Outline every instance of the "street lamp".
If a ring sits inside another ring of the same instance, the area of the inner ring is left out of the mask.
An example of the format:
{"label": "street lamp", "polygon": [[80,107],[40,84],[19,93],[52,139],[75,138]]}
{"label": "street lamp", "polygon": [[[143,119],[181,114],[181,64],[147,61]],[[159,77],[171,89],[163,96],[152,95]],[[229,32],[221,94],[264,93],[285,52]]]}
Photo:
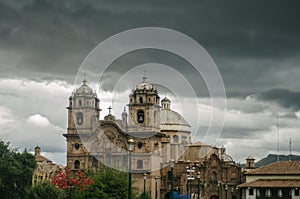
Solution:
{"label": "street lamp", "polygon": [[198,199],[200,199],[200,172],[197,173],[198,187]]}
{"label": "street lamp", "polygon": [[169,163],[171,170],[170,180],[171,182],[171,188],[169,196],[170,199],[174,198],[173,197],[173,173],[174,165],[174,161],[172,158]]}
{"label": "street lamp", "polygon": [[226,194],[225,198],[228,199],[228,186],[229,185],[225,184],[225,194]]}
{"label": "street lamp", "polygon": [[220,199],[220,185],[221,185],[219,181],[218,183],[218,199]]}
{"label": "street lamp", "polygon": [[155,199],[157,199],[158,195],[158,184],[157,180],[158,182],[158,178],[156,175],[155,180]]}
{"label": "street lamp", "polygon": [[188,174],[188,175],[187,179],[189,184],[189,189],[190,193],[189,195],[189,199],[191,199],[192,188],[191,181],[195,179],[193,175],[193,174],[195,171],[195,167],[192,167],[191,165],[186,167],[186,171]]}
{"label": "street lamp", "polygon": [[144,199],[146,199],[146,173],[144,173]]}
{"label": "street lamp", "polygon": [[134,141],[131,137],[128,141],[128,145],[129,157],[129,165],[128,172],[129,170],[128,179],[128,199],[131,199],[132,197],[132,180],[131,171],[132,173],[131,168],[131,154],[134,148]]}

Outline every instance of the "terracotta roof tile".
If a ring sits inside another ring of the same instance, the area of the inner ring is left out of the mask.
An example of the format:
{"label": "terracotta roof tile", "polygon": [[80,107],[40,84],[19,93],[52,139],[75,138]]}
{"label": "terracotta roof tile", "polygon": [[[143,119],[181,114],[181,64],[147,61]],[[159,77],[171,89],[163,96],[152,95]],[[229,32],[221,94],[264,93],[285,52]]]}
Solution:
{"label": "terracotta roof tile", "polygon": [[296,187],[300,187],[300,179],[259,179],[251,182],[245,183],[244,183],[238,186],[240,188],[246,188],[250,187],[257,188],[269,188],[274,187],[279,188]]}
{"label": "terracotta roof tile", "polygon": [[41,155],[37,155],[35,156],[36,162],[44,162],[44,161],[52,163],[52,161],[48,159]]}
{"label": "terracotta roof tile", "polygon": [[283,175],[300,174],[300,161],[284,161],[282,162],[277,162],[261,167],[250,171],[245,174],[247,175]]}

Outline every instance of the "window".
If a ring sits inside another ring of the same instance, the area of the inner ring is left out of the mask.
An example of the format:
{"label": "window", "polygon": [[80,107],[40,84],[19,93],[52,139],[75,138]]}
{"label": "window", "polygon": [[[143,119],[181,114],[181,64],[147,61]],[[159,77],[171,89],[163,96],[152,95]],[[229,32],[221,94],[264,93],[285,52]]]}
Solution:
{"label": "window", "polygon": [[254,195],[254,193],[253,189],[250,188],[249,190],[249,194],[250,196]]}
{"label": "window", "polygon": [[74,169],[79,169],[80,167],[80,161],[79,160],[75,160],[74,165]]}
{"label": "window", "polygon": [[182,136],[182,143],[186,144],[188,141],[187,140],[187,136]]}
{"label": "window", "polygon": [[139,123],[143,123],[144,121],[144,111],[142,110],[138,110],[137,114],[138,122]]}
{"label": "window", "polygon": [[141,149],[143,147],[143,143],[142,142],[138,142],[137,147],[138,145],[138,149]]}
{"label": "window", "polygon": [[256,192],[257,197],[260,197],[261,196],[260,191],[258,188]]}
{"label": "window", "polygon": [[78,143],[74,143],[76,144],[74,146],[76,150],[78,150],[80,146]]}
{"label": "window", "polygon": [[265,193],[266,197],[271,197],[271,190],[269,189],[267,189]]}
{"label": "window", "polygon": [[173,142],[178,142],[178,135],[174,135],[173,138]]}
{"label": "window", "polygon": [[110,165],[111,163],[111,157],[109,153],[107,153],[105,157],[106,163],[106,165]]}
{"label": "window", "polygon": [[78,102],[79,106],[82,106],[82,100],[79,100]]}
{"label": "window", "polygon": [[127,164],[128,162],[128,156],[127,155],[123,155],[122,158],[122,166],[125,167],[129,165]]}
{"label": "window", "polygon": [[299,189],[295,189],[295,196],[299,196],[300,194],[299,193]]}
{"label": "window", "polygon": [[137,169],[142,169],[143,167],[143,161],[141,160],[137,160]]}
{"label": "window", "polygon": [[139,97],[139,102],[142,103],[143,103],[143,98],[141,97]]}
{"label": "window", "polygon": [[76,120],[78,125],[81,125],[83,122],[83,114],[80,112],[79,111],[76,115]]}

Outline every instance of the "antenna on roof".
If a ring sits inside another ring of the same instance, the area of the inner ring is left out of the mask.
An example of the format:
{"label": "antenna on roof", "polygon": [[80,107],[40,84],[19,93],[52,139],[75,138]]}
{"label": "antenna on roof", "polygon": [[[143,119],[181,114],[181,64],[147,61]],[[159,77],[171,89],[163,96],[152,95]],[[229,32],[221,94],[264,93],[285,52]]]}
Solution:
{"label": "antenna on roof", "polygon": [[279,118],[277,113],[277,162],[279,162]]}
{"label": "antenna on roof", "polygon": [[292,145],[291,136],[289,139],[289,146],[290,152],[289,157],[289,161],[291,161],[291,151]]}

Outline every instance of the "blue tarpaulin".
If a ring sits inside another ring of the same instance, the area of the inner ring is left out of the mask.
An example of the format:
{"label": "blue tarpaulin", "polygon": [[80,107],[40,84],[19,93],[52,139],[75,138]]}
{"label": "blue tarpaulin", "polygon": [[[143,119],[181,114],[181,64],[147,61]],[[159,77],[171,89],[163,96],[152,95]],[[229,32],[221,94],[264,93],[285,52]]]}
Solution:
{"label": "blue tarpaulin", "polygon": [[178,192],[173,192],[172,199],[190,199],[190,193],[188,193],[184,195],[180,195],[180,193]]}

